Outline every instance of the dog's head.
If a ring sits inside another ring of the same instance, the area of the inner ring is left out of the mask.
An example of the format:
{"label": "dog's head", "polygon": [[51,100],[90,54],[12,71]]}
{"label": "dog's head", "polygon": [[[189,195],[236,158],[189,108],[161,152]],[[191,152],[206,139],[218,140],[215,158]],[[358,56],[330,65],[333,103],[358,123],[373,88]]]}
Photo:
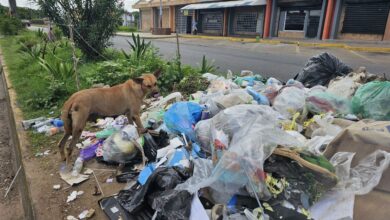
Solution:
{"label": "dog's head", "polygon": [[145,95],[148,94],[153,94],[151,95],[158,93],[159,91],[157,84],[157,80],[161,73],[161,69],[159,69],[152,73],[144,74],[140,77],[133,79],[134,82],[140,84],[143,91]]}

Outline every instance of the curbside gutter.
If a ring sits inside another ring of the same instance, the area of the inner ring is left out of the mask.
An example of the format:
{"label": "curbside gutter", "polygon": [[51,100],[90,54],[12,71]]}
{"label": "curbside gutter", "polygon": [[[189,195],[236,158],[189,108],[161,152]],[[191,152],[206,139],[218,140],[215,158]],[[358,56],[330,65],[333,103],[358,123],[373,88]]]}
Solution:
{"label": "curbside gutter", "polygon": [[250,38],[229,37],[215,36],[192,35],[180,35],[180,37],[185,38],[216,40],[227,40],[235,42],[255,43],[274,44],[272,45],[279,44],[290,44],[305,47],[331,48],[342,48],[347,50],[367,52],[390,53],[390,47],[377,47],[351,46],[347,44],[343,43],[332,43],[326,42],[322,43],[306,42],[290,40],[284,40],[262,39],[257,40]]}
{"label": "curbside gutter", "polygon": [[30,190],[29,186],[28,175],[26,171],[26,167],[22,159],[26,151],[26,144],[28,143],[27,136],[23,129],[21,124],[22,118],[22,114],[21,109],[17,107],[16,102],[16,95],[15,91],[12,86],[7,69],[4,58],[0,47],[0,70],[1,80],[4,82],[6,99],[8,104],[8,109],[10,125],[10,135],[14,146],[15,160],[17,167],[21,166],[22,168],[18,176],[18,180],[19,191],[21,194],[21,196],[25,219],[33,220],[37,218],[35,218],[35,213],[33,207]]}

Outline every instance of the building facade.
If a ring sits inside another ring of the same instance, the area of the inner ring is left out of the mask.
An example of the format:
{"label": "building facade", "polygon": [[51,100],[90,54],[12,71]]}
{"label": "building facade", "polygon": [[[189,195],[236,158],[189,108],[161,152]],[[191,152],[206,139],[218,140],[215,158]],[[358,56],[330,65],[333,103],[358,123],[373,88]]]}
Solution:
{"label": "building facade", "polygon": [[[141,0],[132,7],[140,9],[140,26],[142,31],[149,31],[154,27],[170,28],[172,32],[177,32],[183,34],[195,34],[225,36],[257,36],[265,38],[292,38],[296,39],[309,38],[326,40],[331,39],[354,40],[372,40],[377,41],[390,40],[390,0],[246,0],[236,1],[191,0],[187,1],[179,0],[162,0],[162,10],[160,10],[160,0]],[[160,12],[163,16],[160,22]]]}

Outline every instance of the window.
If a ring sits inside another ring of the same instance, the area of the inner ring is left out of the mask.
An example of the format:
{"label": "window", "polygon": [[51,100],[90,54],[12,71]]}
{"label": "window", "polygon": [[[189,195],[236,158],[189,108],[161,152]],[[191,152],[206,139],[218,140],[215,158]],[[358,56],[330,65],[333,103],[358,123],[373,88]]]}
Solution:
{"label": "window", "polygon": [[287,11],[286,14],[286,16],[284,30],[303,31],[304,29],[305,17],[306,13],[303,11]]}

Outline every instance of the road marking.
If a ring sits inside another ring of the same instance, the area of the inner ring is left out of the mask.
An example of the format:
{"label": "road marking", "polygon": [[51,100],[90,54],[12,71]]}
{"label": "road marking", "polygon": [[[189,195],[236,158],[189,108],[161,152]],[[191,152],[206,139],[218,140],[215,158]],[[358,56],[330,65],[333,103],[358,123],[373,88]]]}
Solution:
{"label": "road marking", "polygon": [[357,52],[350,50],[348,50],[349,52],[367,61],[371,62],[375,64],[377,64],[377,62],[361,54],[360,54]]}

